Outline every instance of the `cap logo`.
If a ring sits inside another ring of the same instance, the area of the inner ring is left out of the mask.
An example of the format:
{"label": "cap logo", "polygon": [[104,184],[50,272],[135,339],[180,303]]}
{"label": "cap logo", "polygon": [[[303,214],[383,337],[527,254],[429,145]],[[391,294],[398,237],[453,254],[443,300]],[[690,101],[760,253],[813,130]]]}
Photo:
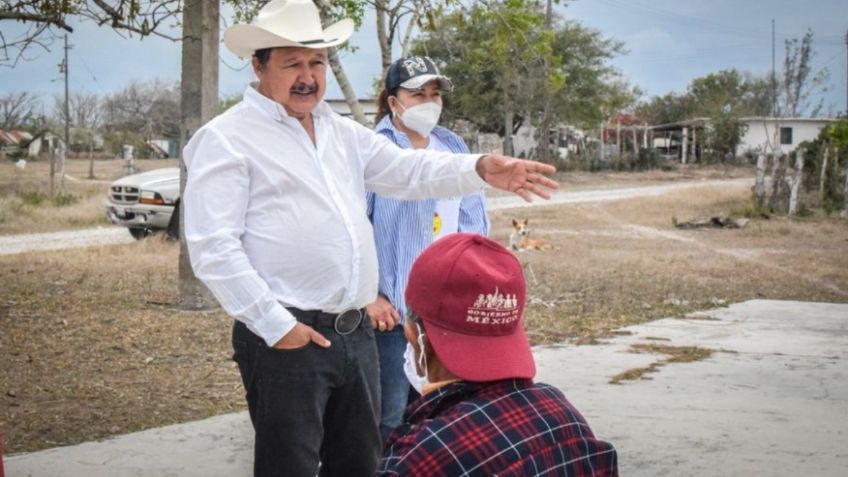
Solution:
{"label": "cap logo", "polygon": [[501,294],[496,286],[493,293],[484,294],[480,293],[477,299],[472,306],[467,309],[467,315],[466,322],[490,325],[499,325],[508,324],[518,320],[520,316],[517,295],[515,294]]}
{"label": "cap logo", "polygon": [[415,57],[404,60],[403,64],[402,66],[407,69],[407,74],[411,77],[415,75],[416,70],[423,73],[428,72],[428,68],[422,57]]}

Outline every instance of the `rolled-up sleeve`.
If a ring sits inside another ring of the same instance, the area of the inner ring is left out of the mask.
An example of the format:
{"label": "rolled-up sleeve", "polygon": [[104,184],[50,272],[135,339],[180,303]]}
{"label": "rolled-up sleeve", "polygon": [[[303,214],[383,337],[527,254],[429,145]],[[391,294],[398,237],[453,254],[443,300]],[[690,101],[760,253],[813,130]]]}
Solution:
{"label": "rolled-up sleeve", "polygon": [[186,147],[184,153],[188,174],[186,187],[181,201],[185,216],[185,238],[192,267],[196,276],[207,286],[225,310],[272,346],[295,326],[297,320],[275,299],[266,282],[253,267],[241,241],[245,228],[245,214],[249,199],[250,178],[247,163],[244,157],[237,153],[223,136],[211,128],[201,128]]}

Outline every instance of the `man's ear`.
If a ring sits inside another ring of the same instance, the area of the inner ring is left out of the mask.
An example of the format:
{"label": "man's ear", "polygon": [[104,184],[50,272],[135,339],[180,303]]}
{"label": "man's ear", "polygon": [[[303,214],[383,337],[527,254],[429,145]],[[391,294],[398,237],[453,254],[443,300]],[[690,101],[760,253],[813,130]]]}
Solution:
{"label": "man's ear", "polygon": [[257,57],[255,55],[251,57],[251,64],[254,72],[257,77],[258,79],[262,73],[264,73],[263,67],[262,66]]}

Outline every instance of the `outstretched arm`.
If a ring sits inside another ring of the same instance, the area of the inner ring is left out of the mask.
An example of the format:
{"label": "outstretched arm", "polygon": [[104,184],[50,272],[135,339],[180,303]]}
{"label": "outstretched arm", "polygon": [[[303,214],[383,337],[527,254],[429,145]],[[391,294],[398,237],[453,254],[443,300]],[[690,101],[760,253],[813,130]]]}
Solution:
{"label": "outstretched arm", "polygon": [[478,159],[476,166],[476,171],[484,181],[493,187],[514,193],[532,203],[532,194],[545,199],[550,199],[549,189],[557,189],[559,184],[543,175],[555,173],[554,166],[533,161],[529,161],[496,154],[488,154]]}

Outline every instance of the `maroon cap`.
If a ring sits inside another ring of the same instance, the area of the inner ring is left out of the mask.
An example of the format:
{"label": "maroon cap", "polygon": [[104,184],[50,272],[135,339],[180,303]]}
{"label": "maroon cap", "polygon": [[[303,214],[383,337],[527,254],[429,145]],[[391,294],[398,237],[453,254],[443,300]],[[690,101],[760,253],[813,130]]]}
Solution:
{"label": "maroon cap", "polygon": [[490,381],[512,378],[531,378],[535,376],[535,364],[522,322],[526,299],[526,285],[521,265],[516,256],[498,243],[486,237],[458,232],[438,240],[424,251],[413,264],[405,294],[407,306],[422,318],[426,333],[439,359],[452,374],[467,381]]}

